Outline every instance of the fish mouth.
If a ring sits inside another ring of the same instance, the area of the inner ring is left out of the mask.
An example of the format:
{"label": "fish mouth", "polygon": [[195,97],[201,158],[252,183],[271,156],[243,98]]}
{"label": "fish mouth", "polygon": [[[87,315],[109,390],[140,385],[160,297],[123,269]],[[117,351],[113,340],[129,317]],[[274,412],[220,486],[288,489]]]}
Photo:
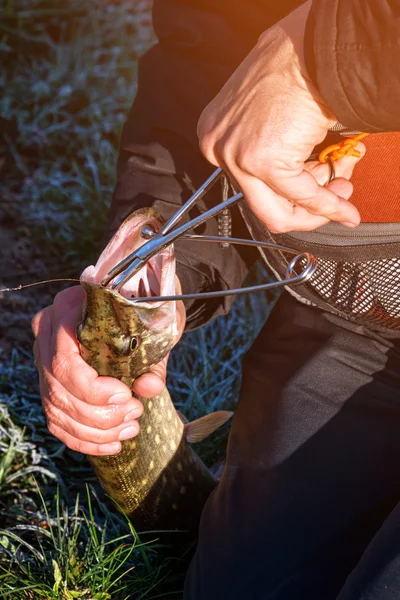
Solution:
{"label": "fish mouth", "polygon": [[[99,257],[96,265],[87,267],[81,275],[81,281],[101,285],[101,281],[106,277],[107,273],[130,254],[136,250],[147,241],[140,235],[144,226],[149,225],[157,232],[161,226],[161,222],[153,210],[138,211],[126,219]],[[121,287],[119,291],[113,290],[114,293],[128,300],[138,298],[175,295],[175,260],[172,244],[153,257],[131,278]],[[159,302],[144,303],[156,307]],[[112,281],[106,287],[112,290]]]}

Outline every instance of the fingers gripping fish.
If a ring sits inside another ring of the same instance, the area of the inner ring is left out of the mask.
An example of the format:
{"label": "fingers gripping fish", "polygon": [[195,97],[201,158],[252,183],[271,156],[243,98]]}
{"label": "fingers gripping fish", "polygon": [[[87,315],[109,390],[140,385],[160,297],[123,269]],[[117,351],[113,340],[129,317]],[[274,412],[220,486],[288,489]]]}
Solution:
{"label": "fingers gripping fish", "polygon": [[[86,293],[86,303],[83,319],[77,331],[82,356],[100,375],[113,376],[131,387],[135,379],[164,358],[173,346],[177,333],[175,302],[160,302],[133,304],[129,298],[148,296],[173,295],[175,291],[175,260],[172,246],[168,247],[148,262],[145,267],[123,286],[119,292],[101,286],[100,282],[111,268],[142,244],[141,229],[149,224],[157,231],[162,225],[162,220],[152,208],[138,210],[127,218],[103,252],[95,266],[90,266],[82,273],[81,283]],[[141,529],[164,526],[170,528],[188,528],[197,523],[204,503],[217,482],[187,442],[201,440],[229,419],[232,413],[223,411],[209,415],[186,425],[175,409],[167,389],[163,393],[151,399],[141,399],[144,405],[144,413],[140,420],[141,431],[136,438],[122,442],[122,451],[117,455],[89,458],[103,487],[123,511],[130,516],[135,527]]]}

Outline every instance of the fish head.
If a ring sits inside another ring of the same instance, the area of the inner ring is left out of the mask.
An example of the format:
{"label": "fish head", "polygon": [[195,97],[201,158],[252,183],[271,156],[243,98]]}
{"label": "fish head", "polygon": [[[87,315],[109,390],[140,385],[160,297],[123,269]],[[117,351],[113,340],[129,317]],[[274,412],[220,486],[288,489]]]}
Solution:
{"label": "fish head", "polygon": [[151,207],[137,211],[126,219],[102,253],[94,266],[86,267],[81,276],[81,284],[87,293],[82,322],[78,325],[77,334],[82,356],[101,375],[111,375],[129,384],[137,377],[162,360],[173,346],[177,335],[176,303],[172,301],[143,302],[135,304],[134,299],[138,297],[170,295],[175,294],[175,261],[173,247],[168,247],[155,256],[118,291],[102,286],[101,282],[109,271],[146,241],[140,234],[144,226],[149,225],[157,232],[163,223],[161,218]]}

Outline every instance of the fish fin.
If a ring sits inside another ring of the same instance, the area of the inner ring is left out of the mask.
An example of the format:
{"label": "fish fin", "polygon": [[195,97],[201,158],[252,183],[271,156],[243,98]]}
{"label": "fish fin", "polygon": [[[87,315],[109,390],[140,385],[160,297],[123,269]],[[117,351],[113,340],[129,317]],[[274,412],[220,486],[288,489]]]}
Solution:
{"label": "fish fin", "polygon": [[200,442],[213,433],[233,416],[233,412],[229,411],[216,411],[184,425],[185,436],[187,441],[191,443]]}
{"label": "fish fin", "polygon": [[180,419],[184,425],[188,424],[189,422],[185,415],[179,411],[177,409],[177,413]]}

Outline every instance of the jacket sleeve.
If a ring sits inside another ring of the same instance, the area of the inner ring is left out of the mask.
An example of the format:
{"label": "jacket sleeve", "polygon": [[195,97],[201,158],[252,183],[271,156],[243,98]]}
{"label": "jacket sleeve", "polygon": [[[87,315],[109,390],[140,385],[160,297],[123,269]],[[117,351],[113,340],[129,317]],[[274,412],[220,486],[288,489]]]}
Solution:
{"label": "jacket sleeve", "polygon": [[400,0],[313,0],[310,16],[306,33],[306,58],[311,77],[339,122],[352,129],[369,132],[390,131],[400,131],[400,113],[398,109],[400,102]]}

